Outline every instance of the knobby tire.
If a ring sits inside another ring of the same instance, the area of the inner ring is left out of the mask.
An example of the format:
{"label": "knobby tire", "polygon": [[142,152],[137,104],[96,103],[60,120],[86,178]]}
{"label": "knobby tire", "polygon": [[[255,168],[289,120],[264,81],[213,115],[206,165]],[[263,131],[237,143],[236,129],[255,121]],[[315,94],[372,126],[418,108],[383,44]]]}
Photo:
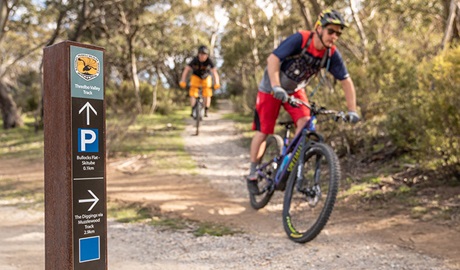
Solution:
{"label": "knobby tire", "polygon": [[[274,192],[274,188],[269,180],[258,175],[258,183],[259,191],[262,191],[261,194],[257,194],[257,195],[249,193],[250,201],[251,206],[256,210],[265,207],[270,200]],[[281,154],[283,145],[283,141],[280,135],[274,134],[268,136],[266,140],[266,145],[265,150],[260,160],[260,164],[264,164],[268,162]],[[274,179],[276,172],[277,164],[273,163],[265,168],[263,172],[268,176]]]}
{"label": "knobby tire", "polygon": [[[303,171],[304,179],[301,184],[297,182],[298,163],[289,177],[285,192],[283,207],[283,226],[289,238],[295,242],[301,243],[305,243],[312,240],[319,234],[326,224],[332,212],[337,197],[340,174],[340,165],[337,157],[332,148],[325,144],[321,143],[314,143],[312,146],[304,151]],[[319,178],[319,187],[321,187],[321,196],[308,196],[303,192],[299,191],[313,186],[315,181],[315,174],[317,179]],[[318,199],[315,205],[313,198]]]}

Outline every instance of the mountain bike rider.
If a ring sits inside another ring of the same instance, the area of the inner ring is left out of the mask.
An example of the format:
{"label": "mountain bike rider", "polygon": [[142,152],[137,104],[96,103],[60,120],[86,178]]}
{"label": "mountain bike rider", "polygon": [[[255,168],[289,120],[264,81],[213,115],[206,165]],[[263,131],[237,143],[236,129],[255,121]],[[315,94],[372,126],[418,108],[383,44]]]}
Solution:
{"label": "mountain bike rider", "polygon": [[214,62],[210,59],[209,54],[209,49],[203,45],[198,48],[198,53],[188,64],[184,69],[182,74],[180,83],[179,84],[181,88],[186,89],[186,79],[189,72],[192,71],[192,75],[190,79],[190,89],[189,91],[190,101],[192,108],[192,115],[194,106],[199,94],[199,88],[202,87],[202,94],[204,99],[205,109],[205,117],[209,116],[207,113],[211,104],[212,90],[212,81],[211,72],[214,79],[214,89],[216,90],[220,88],[220,79],[215,66]]}
{"label": "mountain bike rider", "polygon": [[354,85],[340,53],[334,44],[342,33],[343,28],[348,27],[341,15],[336,10],[326,9],[318,17],[314,31],[300,31],[288,37],[267,57],[267,66],[259,86],[252,129],[255,131],[250,148],[250,169],[249,174],[246,178],[249,192],[256,195],[258,191],[256,169],[265,146],[261,147],[268,135],[274,133],[274,128],[281,106],[289,113],[296,126],[296,135],[310,118],[310,110],[304,106],[296,107],[291,106],[286,102],[290,96],[309,102],[304,89],[313,76],[317,74],[322,68],[326,68],[341,84],[344,91],[348,110],[348,117],[351,123],[359,122],[359,117],[356,111],[356,98]]}

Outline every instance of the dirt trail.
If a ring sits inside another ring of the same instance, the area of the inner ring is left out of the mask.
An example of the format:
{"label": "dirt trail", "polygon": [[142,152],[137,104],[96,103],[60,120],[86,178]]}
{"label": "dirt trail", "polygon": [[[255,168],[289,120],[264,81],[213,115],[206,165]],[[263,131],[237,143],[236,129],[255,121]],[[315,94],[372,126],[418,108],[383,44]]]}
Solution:
{"label": "dirt trail", "polygon": [[244,176],[248,169],[248,158],[247,150],[236,144],[240,137],[234,129],[232,121],[222,119],[222,115],[231,111],[229,103],[225,102],[220,104],[218,112],[212,112],[202,123],[199,136],[195,135],[195,130],[192,119],[187,120],[188,124],[183,134],[187,150],[198,165],[198,176],[175,174],[153,176],[149,173],[145,173],[141,170],[130,176],[127,182],[127,175],[119,170],[109,170],[108,178],[110,182],[108,186],[108,193],[111,198],[127,201],[136,201],[159,208],[163,211],[170,212],[199,221],[208,221],[231,225],[235,228],[250,232],[264,234],[284,234],[279,213],[282,201],[281,194],[277,194],[270,205],[259,211],[252,210],[248,202],[248,198]]}
{"label": "dirt trail", "polygon": [[[235,130],[232,121],[223,119],[223,115],[233,110],[227,101],[219,101],[219,110],[210,114],[200,126],[200,134],[196,137],[192,119],[188,120],[187,128],[183,134],[186,144],[186,149],[197,163],[199,168],[198,176],[166,175],[155,178],[154,183],[149,175],[136,174],[136,184],[129,180],[129,185],[119,189],[121,198],[127,199],[126,189],[138,189],[130,199],[135,200],[142,198],[143,202],[159,207],[164,211],[171,211],[195,220],[210,221],[227,224],[254,234],[287,239],[283,230],[281,216],[283,193],[277,191],[267,207],[258,211],[252,209],[249,204],[244,177],[248,170],[248,149],[242,148],[238,143],[240,136]],[[369,241],[394,245],[440,258],[444,258],[454,268],[460,268],[460,228],[453,228],[436,223],[416,221],[407,216],[387,210],[366,211],[351,208],[343,202],[337,205],[326,227],[315,241],[331,241],[358,242],[362,241],[363,245]],[[110,178],[109,194],[116,197],[114,190],[119,178],[115,172]]]}
{"label": "dirt trail", "polygon": [[[185,232],[165,232],[141,225],[126,225],[109,222],[108,234],[109,242],[109,269],[137,270],[144,269],[347,269],[460,269],[460,228],[413,220],[406,216],[386,210],[376,209],[372,212],[359,209],[354,209],[342,202],[337,205],[326,227],[315,240],[305,245],[295,244],[286,238],[281,222],[282,193],[278,192],[264,209],[256,211],[250,207],[243,177],[248,171],[248,151],[238,145],[239,135],[235,130],[231,121],[222,119],[223,114],[231,110],[228,102],[221,102],[219,112],[213,112],[205,119],[199,136],[195,136],[191,118],[183,134],[187,150],[199,167],[197,175],[185,175],[179,171],[161,174],[148,171],[149,157],[133,157],[123,160],[109,160],[107,168],[108,198],[142,203],[170,213],[201,221],[210,221],[229,225],[242,230],[245,234],[219,238],[208,236],[196,238]],[[44,262],[43,231],[43,212],[19,210],[23,202],[8,201],[0,199],[0,269],[14,270],[31,269],[43,269]],[[0,182],[9,179],[15,183],[43,187],[43,164],[31,163],[15,160],[0,160]]]}

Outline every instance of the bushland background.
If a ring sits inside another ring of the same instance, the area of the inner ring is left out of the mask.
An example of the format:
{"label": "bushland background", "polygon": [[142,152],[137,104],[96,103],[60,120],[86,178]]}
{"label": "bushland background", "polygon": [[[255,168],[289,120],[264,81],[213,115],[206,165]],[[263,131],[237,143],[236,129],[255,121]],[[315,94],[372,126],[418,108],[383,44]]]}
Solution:
{"label": "bushland background", "polygon": [[[170,148],[159,146],[141,147],[130,132],[143,126],[143,131],[161,131],[163,121],[180,123],[181,110],[188,106],[187,90],[178,88],[181,72],[189,59],[196,54],[197,47],[202,44],[209,46],[222,78],[222,89],[215,93],[217,98],[232,99],[236,111],[232,118],[241,123],[239,129],[245,147],[250,137],[250,121],[258,84],[269,54],[284,38],[300,29],[312,29],[318,13],[324,8],[331,7],[340,11],[350,25],[344,32],[337,45],[343,56],[357,89],[357,101],[362,121],[355,126],[320,124],[322,131],[341,159],[345,184],[343,188],[351,196],[347,203],[371,208],[383,205],[400,206],[413,218],[430,222],[444,222],[458,228],[460,208],[460,108],[460,16],[459,0],[368,0],[328,1],[306,0],[250,1],[246,0],[224,1],[201,1],[165,0],[161,1],[127,0],[108,1],[77,0],[63,1],[7,0],[0,2],[0,103],[3,129],[0,134],[0,158],[9,160],[18,158],[42,162],[43,147],[42,68],[43,48],[67,40],[97,45],[105,48],[108,159],[148,153],[159,160],[176,145],[179,150],[183,145],[169,142]],[[344,97],[339,84],[326,74],[321,74],[306,89],[310,93],[321,79],[323,83],[312,100],[331,108],[345,108]],[[30,192],[25,185],[11,185],[15,180],[0,181],[4,195],[21,196]],[[166,161],[161,166],[171,166]]]}

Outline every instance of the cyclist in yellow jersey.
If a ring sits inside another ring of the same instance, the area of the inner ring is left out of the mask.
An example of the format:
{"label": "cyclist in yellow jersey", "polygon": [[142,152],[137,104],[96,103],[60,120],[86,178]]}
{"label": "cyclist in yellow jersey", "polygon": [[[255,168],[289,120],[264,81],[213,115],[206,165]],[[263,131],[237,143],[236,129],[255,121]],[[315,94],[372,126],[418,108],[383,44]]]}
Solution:
{"label": "cyclist in yellow jersey", "polygon": [[209,57],[209,49],[203,45],[198,48],[198,55],[192,59],[184,69],[182,74],[180,83],[179,84],[181,88],[186,88],[186,79],[189,72],[192,71],[192,75],[190,79],[190,91],[189,89],[190,102],[192,107],[192,111],[199,93],[199,88],[202,87],[202,94],[204,99],[205,109],[205,117],[209,116],[207,113],[211,103],[211,99],[213,90],[212,87],[212,80],[211,73],[214,78],[214,88],[215,90],[220,88],[220,79],[217,70],[213,61]]}

